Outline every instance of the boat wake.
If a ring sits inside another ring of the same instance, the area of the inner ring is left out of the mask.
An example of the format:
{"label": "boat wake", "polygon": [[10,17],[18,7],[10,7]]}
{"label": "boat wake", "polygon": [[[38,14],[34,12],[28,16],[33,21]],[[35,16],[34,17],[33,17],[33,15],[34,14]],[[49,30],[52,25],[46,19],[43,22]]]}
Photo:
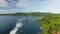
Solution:
{"label": "boat wake", "polygon": [[24,22],[22,22],[24,18],[20,18],[22,19],[19,19],[15,27],[14,28],[9,34],[16,34],[16,32],[17,32],[19,28],[21,28],[23,24],[22,23]]}

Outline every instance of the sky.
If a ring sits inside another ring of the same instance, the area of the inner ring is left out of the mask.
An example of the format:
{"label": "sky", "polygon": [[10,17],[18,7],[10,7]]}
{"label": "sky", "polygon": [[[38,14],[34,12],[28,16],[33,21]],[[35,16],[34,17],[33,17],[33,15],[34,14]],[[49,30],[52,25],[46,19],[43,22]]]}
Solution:
{"label": "sky", "polygon": [[47,12],[56,13],[60,13],[60,0],[0,0],[0,12],[1,14],[6,13],[10,13],[23,12]]}

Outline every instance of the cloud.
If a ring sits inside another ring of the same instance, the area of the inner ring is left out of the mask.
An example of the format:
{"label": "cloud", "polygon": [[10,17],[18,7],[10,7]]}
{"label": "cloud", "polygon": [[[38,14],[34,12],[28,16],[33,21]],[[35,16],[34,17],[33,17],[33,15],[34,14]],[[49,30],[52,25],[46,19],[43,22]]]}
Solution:
{"label": "cloud", "polygon": [[47,11],[54,13],[60,13],[60,0],[49,0],[49,1],[42,3],[46,5],[46,6],[44,7],[46,12]]}
{"label": "cloud", "polygon": [[23,6],[27,4],[27,0],[19,0],[19,1],[16,6],[21,7],[25,7]]}
{"label": "cloud", "polygon": [[10,10],[0,10],[0,14],[4,14],[15,13],[20,10],[15,9],[12,9]]}
{"label": "cloud", "polygon": [[20,1],[18,0],[5,0],[8,4],[10,6],[16,6],[16,4]]}
{"label": "cloud", "polygon": [[29,5],[37,3],[38,0],[19,0],[19,2],[15,5],[18,7],[28,7]]}
{"label": "cloud", "polygon": [[0,0],[0,6],[7,6],[8,5],[6,1],[2,0]]}
{"label": "cloud", "polygon": [[[30,11],[40,11],[40,12],[52,12],[52,13],[60,13],[60,0],[9,0],[9,1],[7,0],[5,1],[4,0],[0,0],[0,6],[7,6],[7,5],[14,6],[19,8],[19,10],[23,9],[24,12],[24,10],[30,12]],[[14,9],[14,7],[12,7]],[[21,9],[20,7],[22,7]],[[9,7],[10,8],[10,7]],[[4,8],[5,9],[5,8]],[[24,9],[23,9],[24,8]]]}
{"label": "cloud", "polygon": [[43,1],[39,0],[19,0],[21,1],[17,3],[17,6],[22,7],[26,7],[26,10],[31,10],[35,11],[48,12],[56,13],[60,13],[60,0],[47,0]]}

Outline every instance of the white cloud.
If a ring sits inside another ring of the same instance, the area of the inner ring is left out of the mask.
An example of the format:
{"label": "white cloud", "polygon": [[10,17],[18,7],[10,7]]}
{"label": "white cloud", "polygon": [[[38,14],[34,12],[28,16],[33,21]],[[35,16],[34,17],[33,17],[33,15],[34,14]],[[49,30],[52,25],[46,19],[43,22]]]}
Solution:
{"label": "white cloud", "polygon": [[0,0],[0,6],[7,6],[8,5],[6,1],[2,0]]}
{"label": "white cloud", "polygon": [[16,9],[13,9],[9,10],[0,10],[0,14],[4,14],[15,13],[20,11]]}
{"label": "white cloud", "polygon": [[25,7],[23,6],[27,4],[27,0],[19,0],[19,2],[17,4],[18,7]]}
{"label": "white cloud", "polygon": [[[30,11],[34,10],[32,11],[42,11],[45,12],[43,11],[47,12],[58,13],[60,13],[60,0],[49,0],[41,2],[37,0],[31,0],[33,1],[29,0],[21,0],[15,5],[18,7],[26,7],[24,8],[28,11],[32,10]],[[3,1],[5,0],[0,0],[0,6],[7,6],[8,5],[7,2]],[[13,0],[9,0],[11,1]],[[15,2],[14,0],[13,2]],[[21,10],[21,9],[20,8],[20,10]]]}
{"label": "white cloud", "polygon": [[[38,3],[40,2],[36,2],[39,0],[34,1],[34,0],[32,1],[34,2],[30,2],[29,0],[20,0],[20,2],[18,2],[17,6],[24,7],[26,7],[26,9],[30,10],[28,9],[33,10],[42,11],[55,13],[60,13],[60,0],[49,0]],[[31,3],[38,4],[36,6],[32,6],[32,5],[29,6],[28,4],[33,4]]]}
{"label": "white cloud", "polygon": [[27,7],[32,4],[34,4],[38,1],[36,0],[19,0],[19,1],[16,6],[19,7]]}
{"label": "white cloud", "polygon": [[46,5],[45,7],[44,5],[45,10],[53,13],[60,13],[60,0],[49,0],[49,1],[42,3]]}

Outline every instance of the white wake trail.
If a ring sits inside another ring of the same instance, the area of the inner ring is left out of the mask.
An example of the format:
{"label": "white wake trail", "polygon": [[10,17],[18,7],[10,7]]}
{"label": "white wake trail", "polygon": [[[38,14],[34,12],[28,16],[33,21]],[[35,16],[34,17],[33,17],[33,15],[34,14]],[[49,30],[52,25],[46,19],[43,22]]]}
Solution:
{"label": "white wake trail", "polygon": [[21,28],[23,24],[22,25],[23,22],[21,21],[25,18],[23,18],[19,20],[18,19],[19,23],[18,21],[15,27],[10,33],[11,34],[16,34],[16,32],[17,32],[19,28]]}

